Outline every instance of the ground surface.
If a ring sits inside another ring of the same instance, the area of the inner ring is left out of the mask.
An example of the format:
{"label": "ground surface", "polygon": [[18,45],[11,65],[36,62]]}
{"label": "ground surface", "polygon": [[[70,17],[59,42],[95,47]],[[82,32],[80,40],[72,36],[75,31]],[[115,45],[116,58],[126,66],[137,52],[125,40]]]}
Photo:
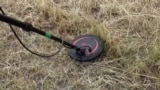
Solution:
{"label": "ground surface", "polygon": [[[95,34],[101,37],[106,43],[106,51],[97,62],[80,63],[68,58],[65,47],[57,56],[50,58],[43,58],[32,55],[21,46],[9,28],[7,24],[1,23],[0,24],[0,90],[156,90],[160,89],[160,0],[0,0],[0,6],[2,6],[7,15],[14,17],[20,20],[30,22],[37,27],[50,32],[59,37],[61,37],[68,41],[79,35],[88,34]],[[48,54],[55,52],[58,44],[34,33],[26,33],[16,27],[15,28],[18,34],[25,44],[36,52],[40,52]]]}

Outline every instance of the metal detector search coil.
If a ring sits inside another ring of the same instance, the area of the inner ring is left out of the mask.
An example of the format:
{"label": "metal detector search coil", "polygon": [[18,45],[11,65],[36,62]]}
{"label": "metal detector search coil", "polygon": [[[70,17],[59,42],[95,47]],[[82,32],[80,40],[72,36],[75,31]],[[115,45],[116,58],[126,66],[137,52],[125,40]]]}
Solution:
{"label": "metal detector search coil", "polygon": [[80,36],[76,38],[72,41],[72,44],[77,46],[81,48],[80,49],[82,50],[78,51],[74,49],[69,49],[68,52],[69,56],[74,59],[80,61],[88,61],[93,60],[99,57],[103,51],[104,49],[104,45],[101,39],[98,37],[94,35],[82,35],[84,36]]}

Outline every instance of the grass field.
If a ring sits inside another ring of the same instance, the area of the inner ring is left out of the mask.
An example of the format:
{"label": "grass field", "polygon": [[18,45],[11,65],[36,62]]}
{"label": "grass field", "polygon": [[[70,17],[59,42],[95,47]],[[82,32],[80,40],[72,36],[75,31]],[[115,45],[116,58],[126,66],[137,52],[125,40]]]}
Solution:
{"label": "grass field", "polygon": [[[67,49],[63,48],[59,54],[51,58],[42,58],[31,54],[22,47],[17,40],[7,24],[0,22],[0,90],[159,90],[160,88],[160,0],[0,0],[0,5],[8,15],[20,20],[32,23],[34,26],[49,32],[70,42],[76,36],[87,34],[94,34],[99,36],[106,42],[105,53],[95,62],[85,62],[83,63],[75,61],[67,56]],[[19,36],[28,47],[36,52],[48,54],[53,53],[58,49],[59,44],[36,34],[31,32],[27,33],[16,27],[14,27]]]}

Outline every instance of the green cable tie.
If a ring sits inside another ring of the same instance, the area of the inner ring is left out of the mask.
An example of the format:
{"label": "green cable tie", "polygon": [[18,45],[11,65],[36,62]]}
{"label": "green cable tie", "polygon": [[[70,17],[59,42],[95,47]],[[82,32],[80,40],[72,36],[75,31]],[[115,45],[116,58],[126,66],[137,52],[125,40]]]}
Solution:
{"label": "green cable tie", "polygon": [[52,34],[48,32],[46,32],[45,34],[45,38],[46,37],[50,39],[52,36]]}

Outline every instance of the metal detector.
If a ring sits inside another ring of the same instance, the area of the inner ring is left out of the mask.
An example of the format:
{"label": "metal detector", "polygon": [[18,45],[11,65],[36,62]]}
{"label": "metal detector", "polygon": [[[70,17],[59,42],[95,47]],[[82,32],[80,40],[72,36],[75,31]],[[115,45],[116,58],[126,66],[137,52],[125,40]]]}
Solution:
{"label": "metal detector", "polygon": [[[70,43],[66,41],[62,40],[62,39],[55,36],[48,32],[43,31],[37,28],[32,26],[32,24],[25,22],[23,22],[14,18],[7,16],[2,9],[3,8],[0,8],[2,12],[2,14],[0,14],[0,21],[2,21],[9,24],[12,30],[14,31],[12,26],[10,25],[12,25],[22,28],[22,30],[29,32],[34,32],[38,34],[46,37],[60,43],[63,43],[63,47],[64,45],[67,49],[68,47],[68,55],[73,59],[80,61],[90,61],[95,59],[99,57],[102,53],[104,48],[104,44],[102,40],[98,37],[94,35],[84,35],[77,37]],[[19,38],[18,38],[21,44],[24,46],[22,42],[21,42]],[[35,54],[34,52],[31,53]],[[31,52],[30,49],[29,51]]]}

